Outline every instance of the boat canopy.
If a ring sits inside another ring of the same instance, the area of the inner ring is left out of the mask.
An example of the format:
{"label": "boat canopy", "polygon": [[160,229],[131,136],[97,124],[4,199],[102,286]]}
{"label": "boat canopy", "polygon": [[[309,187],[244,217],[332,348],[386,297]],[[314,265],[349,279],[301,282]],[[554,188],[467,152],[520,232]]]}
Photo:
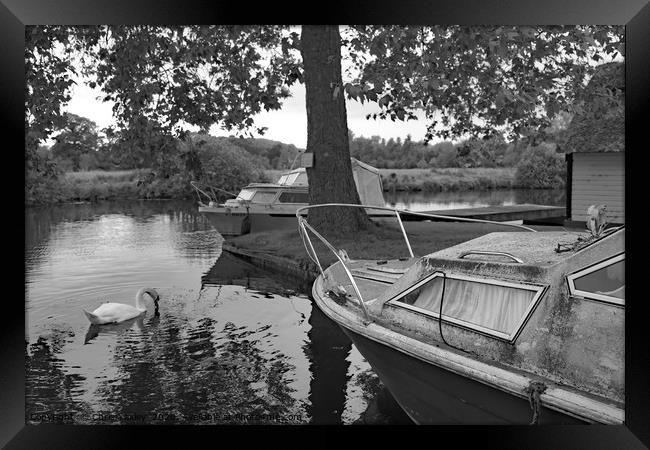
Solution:
{"label": "boat canopy", "polygon": [[[373,206],[385,206],[380,172],[377,168],[373,167],[354,158],[351,158],[353,176],[360,198],[362,204]],[[278,181],[278,184],[288,186],[308,186],[306,169],[302,167],[290,171],[283,174]]]}

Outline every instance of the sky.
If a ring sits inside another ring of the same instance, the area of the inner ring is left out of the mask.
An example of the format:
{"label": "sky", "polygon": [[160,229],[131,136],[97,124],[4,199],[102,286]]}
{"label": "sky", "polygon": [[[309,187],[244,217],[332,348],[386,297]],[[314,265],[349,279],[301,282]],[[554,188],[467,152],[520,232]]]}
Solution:
{"label": "sky", "polygon": [[[292,96],[284,100],[282,108],[275,111],[263,112],[255,116],[256,127],[264,126],[269,128],[263,136],[256,136],[278,141],[288,144],[293,144],[299,148],[306,148],[307,140],[307,122],[305,100],[305,89],[303,84],[295,84],[291,90]],[[362,104],[358,101],[346,99],[348,127],[356,137],[370,137],[376,135],[386,139],[399,137],[403,140],[410,134],[413,141],[423,140],[426,132],[426,124],[422,116],[419,120],[403,121],[365,119],[366,114],[377,113],[381,110],[376,103],[367,103]],[[114,123],[112,115],[112,103],[100,101],[103,95],[100,89],[92,89],[79,80],[72,90],[72,98],[63,110],[88,118],[95,122],[100,129],[108,126]],[[211,134],[218,136],[227,136],[234,133],[213,126],[210,130]]]}
{"label": "sky", "polygon": [[[291,89],[292,96],[284,100],[281,109],[273,111],[264,111],[254,117],[256,127],[268,127],[267,131],[262,137],[294,145],[299,148],[306,149],[307,139],[307,122],[305,100],[305,89],[303,84],[296,83]],[[420,119],[409,121],[399,121],[366,119],[366,115],[380,112],[380,107],[375,103],[362,103],[346,98],[348,127],[356,137],[364,137],[379,136],[386,139],[400,137],[403,141],[409,134],[414,142],[423,140],[426,133],[426,121],[423,113],[417,114]],[[112,103],[99,100],[105,96],[100,89],[92,89],[81,80],[77,79],[77,84],[73,86],[71,101],[65,106],[64,110],[90,119],[96,123],[100,130],[114,123],[112,115]],[[235,133],[213,126],[210,130],[211,134],[217,136],[228,136]],[[342,63],[345,73],[348,60],[344,56]],[[431,142],[433,144],[441,140],[435,137]],[[292,31],[298,31],[300,27],[293,27]]]}

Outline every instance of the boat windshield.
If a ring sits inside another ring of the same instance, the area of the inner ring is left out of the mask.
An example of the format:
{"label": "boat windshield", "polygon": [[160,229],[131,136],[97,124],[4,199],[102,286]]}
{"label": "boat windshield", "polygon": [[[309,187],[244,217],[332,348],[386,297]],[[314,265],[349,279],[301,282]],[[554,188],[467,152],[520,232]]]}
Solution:
{"label": "boat windshield", "polygon": [[[497,283],[460,276],[446,277],[442,313],[444,319],[489,334],[508,339],[513,339],[529,312],[543,292],[543,287],[505,283]],[[442,292],[443,276],[436,275],[393,300],[395,304],[438,317]]]}
{"label": "boat windshield", "polygon": [[286,179],[284,183],[279,183],[282,184],[289,185],[293,185],[296,181],[299,176],[300,176],[300,172],[294,172],[296,173],[292,173],[288,174]]}
{"label": "boat windshield", "polygon": [[242,189],[238,195],[236,199],[239,200],[246,201],[250,201],[256,191],[253,189]]}
{"label": "boat windshield", "polygon": [[600,300],[625,306],[625,256],[622,254],[589,267],[572,274],[567,277],[571,294],[593,299]]}

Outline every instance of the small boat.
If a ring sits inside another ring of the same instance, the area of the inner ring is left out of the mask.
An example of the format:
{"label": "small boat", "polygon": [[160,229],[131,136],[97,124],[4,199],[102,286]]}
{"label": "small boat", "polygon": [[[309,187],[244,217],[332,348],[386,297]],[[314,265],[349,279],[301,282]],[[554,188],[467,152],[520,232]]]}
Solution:
{"label": "small boat", "polygon": [[[209,219],[216,230],[224,236],[240,235],[253,232],[284,228],[296,228],[295,215],[299,208],[308,205],[308,185],[306,169],[301,167],[282,174],[277,183],[252,183],[247,185],[236,195],[218,188],[203,186],[195,182],[191,183],[199,198],[199,211]],[[368,206],[385,206],[380,173],[378,169],[355,159],[351,158],[354,179],[362,204]],[[218,203],[215,190],[225,193],[236,198],[226,200],[224,204]],[[385,216],[387,212],[370,210],[368,215]]]}
{"label": "small boat", "polygon": [[[585,233],[573,231],[539,231],[513,224],[521,230],[492,233],[421,257],[414,257],[406,232],[402,229],[409,258],[378,260],[356,260],[331,245],[318,231],[308,224],[301,212],[326,205],[311,205],[296,213],[306,250],[321,271],[311,290],[317,306],[344,330],[409,417],[417,424],[564,424],[579,423],[624,424],[624,361],[625,271],[624,227],[610,228],[601,237],[584,240]],[[335,254],[337,262],[324,269],[311,243],[314,235]],[[401,226],[401,215],[414,212],[394,210]]]}

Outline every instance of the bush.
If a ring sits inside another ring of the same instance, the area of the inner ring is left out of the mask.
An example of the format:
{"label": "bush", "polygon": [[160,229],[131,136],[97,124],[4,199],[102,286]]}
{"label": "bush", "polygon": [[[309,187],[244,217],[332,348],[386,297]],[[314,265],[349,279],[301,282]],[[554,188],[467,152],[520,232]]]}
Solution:
{"label": "bush", "polygon": [[[143,178],[139,184],[139,195],[144,198],[187,198],[195,195],[189,181],[195,181],[236,194],[242,187],[251,182],[268,180],[255,156],[250,154],[227,140],[204,134],[192,133],[184,141],[180,142],[174,151],[166,154],[149,175]],[[228,194],[220,195],[220,200],[227,198]]]}
{"label": "bush", "polygon": [[256,158],[229,142],[209,135],[192,135],[192,144],[183,143],[190,152],[189,147],[193,147],[197,154],[201,172],[197,174],[200,182],[232,192],[237,192],[248,183],[266,179],[264,173],[263,168]]}
{"label": "bush", "polygon": [[547,146],[530,147],[525,151],[516,167],[515,178],[515,183],[516,187],[525,188],[549,189],[562,188],[566,185],[566,165],[563,154],[558,154],[551,148]]}

